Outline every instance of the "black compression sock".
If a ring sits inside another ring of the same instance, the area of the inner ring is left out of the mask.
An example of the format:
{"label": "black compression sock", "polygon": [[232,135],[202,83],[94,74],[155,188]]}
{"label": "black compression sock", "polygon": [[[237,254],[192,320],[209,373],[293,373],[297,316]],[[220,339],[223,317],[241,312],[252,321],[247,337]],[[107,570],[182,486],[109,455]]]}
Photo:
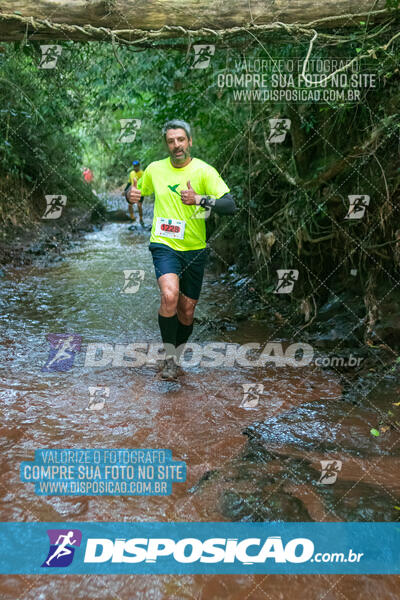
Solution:
{"label": "black compression sock", "polygon": [[158,315],[158,321],[160,329],[162,340],[164,344],[170,344],[175,347],[176,345],[177,330],[178,324],[178,319],[176,314],[171,317],[165,317],[159,314]]}
{"label": "black compression sock", "polygon": [[193,321],[191,325],[185,325],[181,323],[178,318],[177,323],[176,345],[177,347],[182,344],[186,344],[193,330]]}

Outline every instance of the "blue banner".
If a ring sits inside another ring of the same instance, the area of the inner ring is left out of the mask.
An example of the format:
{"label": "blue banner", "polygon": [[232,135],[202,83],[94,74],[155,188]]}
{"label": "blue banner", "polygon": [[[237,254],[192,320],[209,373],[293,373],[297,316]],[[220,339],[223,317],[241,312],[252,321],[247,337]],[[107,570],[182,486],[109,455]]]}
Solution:
{"label": "blue banner", "polygon": [[196,523],[192,522],[168,523],[151,522],[141,523],[58,522],[54,523],[0,523],[1,545],[0,574],[119,574],[267,574],[400,574],[400,523],[291,523],[279,522],[257,523]]}

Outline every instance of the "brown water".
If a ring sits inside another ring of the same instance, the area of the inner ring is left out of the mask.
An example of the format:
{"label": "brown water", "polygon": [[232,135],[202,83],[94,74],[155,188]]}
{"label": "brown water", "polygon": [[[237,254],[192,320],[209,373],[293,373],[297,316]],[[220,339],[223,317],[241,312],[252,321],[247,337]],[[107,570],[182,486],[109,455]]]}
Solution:
{"label": "brown water", "polygon": [[[338,404],[341,390],[337,376],[315,369],[216,369],[190,368],[181,383],[161,382],[155,368],[84,367],[82,351],[69,372],[41,372],[48,354],[47,333],[81,333],[84,347],[90,342],[126,343],[140,341],[159,341],[157,322],[158,294],[146,233],[130,232],[125,224],[111,224],[65,250],[63,261],[8,270],[2,282],[1,301],[7,307],[2,316],[5,342],[1,361],[7,378],[1,382],[1,488],[0,508],[2,521],[215,521],[232,519],[222,500],[228,489],[244,495],[250,488],[260,492],[259,474],[281,472],[283,463],[296,460],[318,471],[320,458],[333,457],[343,460],[342,485],[362,479],[366,496],[383,486],[394,499],[399,492],[394,457],[376,454],[368,437],[368,413]],[[117,599],[244,599],[329,598],[351,599],[364,597],[399,598],[398,578],[377,576],[72,576],[1,576],[0,597],[6,599]],[[19,462],[32,459],[36,448],[170,448],[175,459],[187,462],[187,483],[174,485],[171,497],[35,497],[32,485],[19,482]],[[207,275],[197,313],[203,322],[194,332],[194,339],[236,342],[278,340],[269,326],[245,322],[236,329],[218,335],[204,325],[209,317],[229,315],[235,289],[218,285],[211,273]],[[346,517],[346,506],[337,515],[338,498],[327,500],[311,481],[289,473],[266,491],[279,494],[283,484],[286,493],[298,499],[313,521],[358,520]],[[258,465],[245,458],[247,440],[242,431],[256,421],[271,423],[271,449],[284,460]],[[243,383],[264,383],[264,396],[255,409],[242,409]],[[137,294],[121,294],[124,269],[144,269],[145,277]],[[111,394],[102,411],[88,411],[88,386],[108,386]],[[331,432],[339,420],[341,440],[333,454],[314,440],[325,438],[327,423]],[[303,447],[294,442],[289,418],[304,406],[305,412],[296,429],[309,443]],[[366,439],[363,456],[356,456],[351,441],[356,434]],[[207,471],[217,472],[217,476],[198,484]],[[284,520],[297,520],[289,508]]]}

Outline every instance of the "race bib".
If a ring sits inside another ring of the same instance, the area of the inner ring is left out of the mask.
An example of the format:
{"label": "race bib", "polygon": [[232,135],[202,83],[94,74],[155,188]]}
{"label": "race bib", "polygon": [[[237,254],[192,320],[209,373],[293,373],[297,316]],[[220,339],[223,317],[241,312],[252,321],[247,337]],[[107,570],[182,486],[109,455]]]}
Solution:
{"label": "race bib", "polygon": [[184,239],[184,234],[186,222],[181,220],[171,219],[160,217],[158,217],[156,221],[155,235],[164,237],[180,239]]}

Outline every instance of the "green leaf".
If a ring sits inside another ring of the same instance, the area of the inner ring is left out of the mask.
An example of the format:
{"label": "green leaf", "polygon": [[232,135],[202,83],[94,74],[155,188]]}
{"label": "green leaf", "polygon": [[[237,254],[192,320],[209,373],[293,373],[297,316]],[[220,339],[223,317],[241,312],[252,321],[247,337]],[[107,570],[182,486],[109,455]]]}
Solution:
{"label": "green leaf", "polygon": [[377,429],[372,428],[370,431],[370,432],[373,436],[377,437],[381,434],[380,433]]}

